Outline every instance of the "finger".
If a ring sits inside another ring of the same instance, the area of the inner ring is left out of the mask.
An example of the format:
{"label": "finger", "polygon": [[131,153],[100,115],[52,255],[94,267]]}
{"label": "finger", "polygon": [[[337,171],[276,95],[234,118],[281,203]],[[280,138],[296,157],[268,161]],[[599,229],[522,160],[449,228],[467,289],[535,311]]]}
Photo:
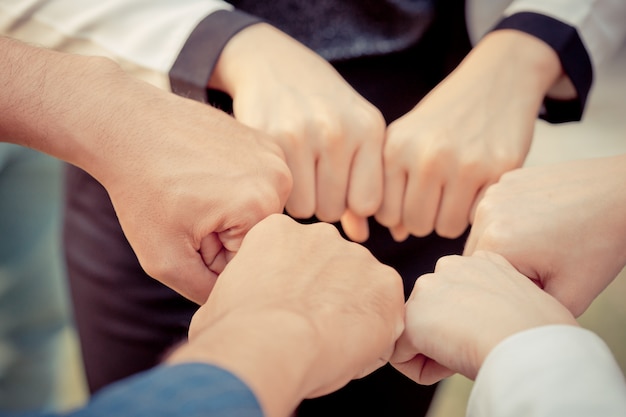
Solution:
{"label": "finger", "polygon": [[378,358],[377,360],[356,374],[353,379],[359,379],[369,375],[388,363],[388,361],[383,358]]}
{"label": "finger", "polygon": [[[167,252],[167,256],[160,256],[162,262],[160,269],[165,272],[152,276],[185,297],[198,304],[203,304],[207,299],[215,284],[217,278],[217,274],[209,269],[202,255],[197,251],[190,247],[186,249],[180,249],[185,245],[172,245]],[[210,249],[208,253],[213,253],[217,256],[214,249]],[[215,262],[215,256],[211,262]]]}
{"label": "finger", "polygon": [[262,219],[254,218],[239,226],[230,228],[217,234],[218,240],[215,244],[215,246],[221,246],[221,250],[217,254],[213,262],[208,266],[211,270],[219,275],[221,274],[226,266],[232,259],[239,250],[242,244],[244,238],[250,229]]}
{"label": "finger", "polygon": [[409,231],[403,226],[405,225],[400,224],[400,225],[389,228],[389,230],[391,234],[393,239],[397,242],[401,242],[407,239],[410,235]]}
{"label": "finger", "polygon": [[402,222],[408,231],[415,236],[426,236],[433,232],[438,209],[439,208],[443,185],[437,178],[417,174],[415,175],[410,175],[408,179],[402,215]]}
{"label": "finger", "polygon": [[202,239],[200,246],[200,251],[199,251],[204,263],[210,271],[218,275],[221,273],[226,265],[226,261],[224,247],[217,234],[212,233]]}
{"label": "finger", "polygon": [[288,158],[288,164],[292,170],[293,184],[292,191],[285,205],[286,211],[295,218],[310,218],[315,212],[316,202],[314,161],[291,162]]}
{"label": "finger", "polygon": [[419,383],[425,385],[431,385],[436,383],[442,380],[455,374],[456,372],[448,368],[429,358],[427,358],[423,367],[420,377]]}
{"label": "finger", "polygon": [[380,207],[375,216],[376,220],[382,225],[391,228],[400,225],[402,221],[402,209],[407,178],[405,171],[394,167],[385,166],[383,189],[383,199]]}
{"label": "finger", "polygon": [[474,226],[470,231],[469,235],[466,241],[466,243],[464,247],[463,254],[465,256],[471,256],[475,251],[479,237],[479,232]]}
{"label": "finger", "polygon": [[321,220],[327,222],[334,222],[340,219],[346,208],[347,200],[347,195],[350,167],[350,156],[342,150],[336,150],[334,151],[326,151],[321,154],[318,161],[316,169],[316,192],[317,206],[315,212],[316,216]]}
{"label": "finger", "polygon": [[344,231],[347,236],[353,241],[361,243],[366,241],[369,236],[369,229],[368,222],[367,218],[361,217],[355,214],[355,213],[348,209],[344,213],[341,218],[341,224]]}
{"label": "finger", "polygon": [[478,191],[476,195],[475,199],[470,210],[469,222],[472,224],[474,223],[477,209],[480,203],[483,199],[486,193],[490,186],[494,184],[496,182],[489,182],[481,187]]}
{"label": "finger", "polygon": [[454,372],[421,354],[418,354],[408,361],[400,363],[395,362],[391,362],[393,367],[412,380],[423,385],[431,385],[441,380],[454,374]]}
{"label": "finger", "polygon": [[[375,137],[370,139],[358,149],[352,163],[350,174],[348,189],[348,208],[361,217],[368,217],[374,215],[381,205],[383,197],[383,171],[382,148],[381,140]],[[384,134],[381,130],[380,139]]]}
{"label": "finger", "polygon": [[461,179],[456,179],[447,183],[444,189],[438,214],[436,218],[435,229],[438,235],[447,238],[455,238],[460,236],[467,228],[469,224],[470,212],[471,208],[476,196],[478,187],[473,184],[465,182]]}
{"label": "finger", "polygon": [[291,194],[287,200],[285,208],[293,217],[300,218],[309,218],[314,214],[316,205],[315,174],[315,158],[309,149],[285,149],[285,155],[287,164],[290,169],[292,174],[293,184]]}
{"label": "finger", "polygon": [[463,255],[468,256],[472,255],[479,247],[484,228],[481,222],[477,222],[478,219],[476,217],[479,206],[490,186],[495,183],[490,183],[479,190],[470,211],[470,216],[469,221],[472,226],[464,248]]}

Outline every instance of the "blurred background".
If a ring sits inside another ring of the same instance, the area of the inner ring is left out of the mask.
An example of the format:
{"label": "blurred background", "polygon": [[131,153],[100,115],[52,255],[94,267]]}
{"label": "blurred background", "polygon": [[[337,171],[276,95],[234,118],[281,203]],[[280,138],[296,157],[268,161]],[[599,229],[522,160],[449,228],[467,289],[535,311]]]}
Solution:
{"label": "blurred background", "polygon": [[[590,95],[589,104],[582,122],[558,125],[550,125],[538,120],[533,145],[526,165],[548,164],[568,160],[612,155],[626,152],[626,47],[623,47],[613,60],[605,65],[596,75],[595,85]],[[626,269],[620,275],[595,301],[580,319],[581,325],[594,331],[604,339],[612,350],[625,373],[626,371]],[[62,367],[67,370],[59,386],[63,394],[63,407],[67,409],[82,403],[86,397],[86,393],[76,338],[72,330],[68,329],[65,336],[65,347]],[[461,417],[465,415],[465,408],[472,383],[469,379],[457,375],[443,382],[428,417]],[[593,237],[602,240],[602,235]]]}

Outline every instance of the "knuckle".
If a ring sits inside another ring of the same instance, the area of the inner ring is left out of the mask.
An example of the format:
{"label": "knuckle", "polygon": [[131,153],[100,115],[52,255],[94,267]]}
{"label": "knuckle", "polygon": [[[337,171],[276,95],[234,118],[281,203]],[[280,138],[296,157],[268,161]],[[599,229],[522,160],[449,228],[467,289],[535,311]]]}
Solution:
{"label": "knuckle", "polygon": [[290,215],[295,218],[304,219],[312,217],[315,213],[315,205],[314,200],[311,200],[303,198],[299,198],[292,194],[287,201],[285,208]]}
{"label": "knuckle", "polygon": [[150,257],[141,257],[139,261],[146,274],[155,279],[166,284],[170,284],[176,281],[175,279],[176,275],[174,266],[167,256],[152,256]]}
{"label": "knuckle", "polygon": [[365,197],[354,203],[349,204],[351,210],[357,215],[361,217],[368,217],[375,214],[380,206],[382,200],[382,196],[379,198],[375,196],[370,196]]}
{"label": "knuckle", "polygon": [[315,215],[323,222],[330,222],[330,223],[338,221],[345,210],[345,206],[336,205],[330,206],[324,206],[320,207],[316,210]]}
{"label": "knuckle", "polygon": [[459,255],[448,255],[442,257],[437,260],[435,267],[435,272],[440,272],[449,268],[455,267],[463,258]]}
{"label": "knuckle", "polygon": [[413,215],[409,216],[404,216],[403,223],[408,231],[412,234],[419,237],[423,237],[429,235],[434,231],[434,226],[433,222],[429,221],[422,216]]}
{"label": "knuckle", "polygon": [[458,220],[451,222],[447,222],[443,224],[438,224],[435,228],[436,233],[440,236],[446,238],[450,239],[454,239],[460,237],[466,229],[470,222],[463,222]]}

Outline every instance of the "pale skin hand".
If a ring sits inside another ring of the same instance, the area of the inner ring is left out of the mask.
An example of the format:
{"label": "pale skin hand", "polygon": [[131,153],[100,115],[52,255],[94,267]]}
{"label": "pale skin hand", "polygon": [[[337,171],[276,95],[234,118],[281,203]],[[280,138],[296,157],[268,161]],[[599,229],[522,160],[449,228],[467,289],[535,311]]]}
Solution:
{"label": "pale skin hand", "polygon": [[171,358],[169,362],[204,361],[220,365],[240,376],[256,393],[267,415],[273,417],[289,415],[302,399],[319,396],[337,390],[352,379],[364,376],[387,362],[404,327],[404,302],[401,278],[393,269],[380,263],[362,245],[344,240],[334,227],[324,223],[301,225],[284,215],[272,215],[256,225],[246,236],[238,253],[227,266],[217,282],[210,297],[193,318],[190,330],[190,344]]}
{"label": "pale skin hand", "polygon": [[569,308],[575,316],[582,314],[593,300],[615,277],[626,264],[626,192],[624,185],[626,174],[626,155],[576,161],[547,166],[524,168],[505,174],[498,183],[490,187],[477,207],[474,223],[464,253],[471,254],[478,249],[500,253],[520,272],[536,281],[547,291]]}
{"label": "pale skin hand", "polygon": [[291,178],[280,149],[262,134],[236,122],[228,115],[204,105],[165,92],[127,75],[113,62],[105,59],[67,55],[30,47],[3,38],[0,83],[4,89],[0,111],[0,134],[11,141],[45,152],[83,168],[101,182],[108,191],[125,234],[147,273],[195,302],[201,303],[206,299],[217,277],[239,245],[247,230],[267,215],[282,211],[290,190]]}
{"label": "pale skin hand", "polygon": [[428,274],[419,278],[406,305],[405,331],[397,342],[395,351],[390,361],[394,367],[420,384],[431,384],[458,372],[471,379],[475,378],[486,357],[496,345],[508,337],[521,331],[545,325],[556,324],[578,325],[570,312],[556,300],[514,269],[506,260],[497,254],[486,252],[478,252],[472,257],[451,256],[440,259],[433,274]]}
{"label": "pale skin hand", "polygon": [[312,51],[273,27],[265,24],[256,24],[245,29],[233,37],[226,46],[209,81],[209,86],[227,92],[233,99],[234,117],[243,123],[269,133],[273,141],[281,147],[293,176],[293,190],[286,204],[287,212],[297,218],[307,218],[316,215],[321,221],[332,222],[341,220],[347,235],[355,241],[364,241],[368,238],[367,217],[375,213],[382,201],[382,150],[385,128],[385,122],[380,112],[352,89],[328,63]]}
{"label": "pale skin hand", "polygon": [[517,31],[503,30],[491,33],[481,40],[460,65],[412,110],[389,126],[384,151],[384,201],[376,216],[377,221],[389,228],[395,239],[399,241],[406,239],[408,235],[425,236],[434,231],[441,236],[451,238],[460,236],[468,227],[473,206],[485,188],[496,182],[503,173],[522,165],[530,147],[535,121],[545,94],[563,73],[556,53],[547,45],[532,36]]}

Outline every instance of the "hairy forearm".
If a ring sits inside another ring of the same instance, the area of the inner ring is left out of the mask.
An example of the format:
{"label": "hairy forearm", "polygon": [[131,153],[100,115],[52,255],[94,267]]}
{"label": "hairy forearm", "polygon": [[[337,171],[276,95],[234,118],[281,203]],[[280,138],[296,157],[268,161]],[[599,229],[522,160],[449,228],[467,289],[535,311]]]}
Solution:
{"label": "hairy forearm", "polygon": [[[69,148],[69,140],[56,140],[61,137],[72,138],[67,136],[67,130],[73,125],[77,128],[83,127],[85,118],[91,121],[98,119],[98,113],[92,104],[98,99],[90,98],[98,94],[93,71],[102,72],[108,61],[100,58],[91,58],[59,53],[25,44],[11,39],[3,38],[0,41],[0,76],[3,94],[0,98],[0,128],[5,140],[62,156],[68,156],[72,153]],[[111,68],[116,66],[111,63]]]}
{"label": "hairy forearm", "polygon": [[[201,104],[165,92],[124,72],[119,65],[106,58],[68,54],[36,47],[7,38],[0,38],[0,45],[0,134],[3,140],[30,147],[71,163],[87,171],[106,186],[118,182],[124,176],[132,175],[149,153],[159,149],[163,153],[171,152],[172,134],[188,139],[201,132],[207,139],[217,132],[228,135],[237,135],[228,116]],[[195,131],[188,126],[191,118],[201,125]],[[212,126],[210,131],[202,126]],[[161,146],[169,146],[164,152]]]}
{"label": "hairy forearm", "polygon": [[119,124],[112,118],[121,116],[124,110],[114,97],[124,89],[124,82],[131,79],[116,64],[105,58],[65,54],[33,46],[6,38],[0,38],[0,84],[3,92],[0,98],[0,133],[4,140],[39,150],[82,167],[88,166],[97,171],[95,156],[107,152],[106,146],[112,126]]}

